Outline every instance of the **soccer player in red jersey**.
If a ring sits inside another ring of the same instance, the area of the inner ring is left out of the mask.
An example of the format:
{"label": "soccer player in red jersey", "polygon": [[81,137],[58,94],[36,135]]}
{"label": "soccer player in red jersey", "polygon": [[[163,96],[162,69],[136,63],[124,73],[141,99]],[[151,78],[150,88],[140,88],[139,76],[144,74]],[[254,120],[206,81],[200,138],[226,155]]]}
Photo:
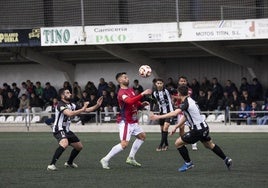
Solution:
{"label": "soccer player in red jersey", "polygon": [[141,128],[138,123],[138,119],[137,114],[138,108],[145,106],[150,104],[146,101],[140,102],[144,95],[148,95],[153,92],[149,89],[144,90],[141,94],[135,95],[134,89],[129,87],[129,79],[126,73],[124,72],[116,74],[116,79],[120,86],[118,93],[118,100],[120,112],[117,118],[117,123],[119,127],[119,133],[121,142],[113,147],[107,155],[99,161],[104,169],[110,169],[109,164],[109,160],[114,156],[125,149],[128,145],[131,137],[133,134],[137,139],[134,141],[128,157],[126,163],[133,166],[139,167],[142,165],[135,160],[135,155],[138,150],[143,143],[146,137],[146,135]]}

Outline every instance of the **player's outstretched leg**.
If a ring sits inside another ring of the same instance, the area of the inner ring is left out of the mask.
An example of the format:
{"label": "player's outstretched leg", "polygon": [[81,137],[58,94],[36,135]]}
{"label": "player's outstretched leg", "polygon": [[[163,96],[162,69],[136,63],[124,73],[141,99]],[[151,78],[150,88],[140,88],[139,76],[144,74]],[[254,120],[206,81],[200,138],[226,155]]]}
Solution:
{"label": "player's outstretched leg", "polygon": [[137,138],[134,142],[130,151],[130,153],[126,161],[127,164],[138,167],[142,167],[140,166],[142,165],[135,160],[135,155],[137,151],[138,151],[140,147],[144,142],[143,140]]}
{"label": "player's outstretched leg", "polygon": [[57,169],[55,165],[57,161],[65,150],[65,148],[61,146],[59,146],[56,150],[54,154],[51,162],[50,165],[47,166],[47,170],[52,171],[56,171]]}
{"label": "player's outstretched leg", "polygon": [[100,162],[102,166],[103,169],[110,169],[109,164],[109,160],[118,153],[122,151],[123,151],[123,148],[120,142],[119,144],[115,145],[105,157],[100,160]]}
{"label": "player's outstretched leg", "polygon": [[184,172],[194,167],[193,163],[190,158],[189,155],[189,153],[186,147],[183,145],[182,147],[178,148],[178,150],[183,158],[185,162],[178,170],[178,171],[183,172]]}
{"label": "player's outstretched leg", "polygon": [[[226,156],[219,146],[215,144],[214,145],[211,141],[212,144],[209,145],[212,146],[211,150],[222,159],[223,159],[226,166],[227,166],[228,170],[230,170],[232,166],[232,159]],[[206,144],[205,145],[206,147]]]}

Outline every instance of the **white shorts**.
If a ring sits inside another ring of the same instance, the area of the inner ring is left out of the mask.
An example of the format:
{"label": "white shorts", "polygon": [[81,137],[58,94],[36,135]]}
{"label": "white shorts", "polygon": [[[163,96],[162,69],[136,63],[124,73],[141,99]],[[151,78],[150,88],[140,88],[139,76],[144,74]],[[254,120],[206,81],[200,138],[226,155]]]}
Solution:
{"label": "white shorts", "polygon": [[129,124],[124,122],[125,121],[121,121],[118,125],[119,129],[119,134],[121,142],[122,140],[129,141],[132,135],[135,136],[136,136],[141,133],[143,133],[143,129],[138,125],[138,123]]}

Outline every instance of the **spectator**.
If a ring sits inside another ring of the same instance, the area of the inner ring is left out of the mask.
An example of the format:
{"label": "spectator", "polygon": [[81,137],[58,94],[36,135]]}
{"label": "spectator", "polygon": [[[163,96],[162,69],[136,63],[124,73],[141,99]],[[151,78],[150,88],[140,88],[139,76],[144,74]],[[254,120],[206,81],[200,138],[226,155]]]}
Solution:
{"label": "spectator", "polygon": [[201,81],[200,90],[202,90],[206,93],[207,93],[208,89],[211,89],[211,85],[209,79],[208,81],[207,77],[203,77]]}
{"label": "spectator", "polygon": [[4,101],[7,97],[8,99],[8,92],[12,91],[11,90],[10,86],[6,83],[3,84],[2,94]]}
{"label": "spectator", "polygon": [[248,91],[242,91],[242,93],[241,100],[245,101],[248,106],[250,106],[252,101],[252,97],[249,95]]}
{"label": "spectator", "polygon": [[198,80],[194,78],[192,81],[191,85],[190,83],[190,87],[192,90],[192,97],[196,102],[199,94],[200,86],[200,85],[198,81],[196,81]]}
{"label": "spectator", "polygon": [[134,85],[133,86],[134,91],[136,91],[137,89],[138,93],[142,93],[144,89],[143,88],[139,83],[139,82],[136,78],[133,82]]}
{"label": "spectator", "polygon": [[233,91],[232,94],[231,101],[232,99],[231,104],[230,108],[231,106],[230,110],[236,111],[236,109],[237,111],[240,105],[241,99],[241,98],[238,94],[238,92],[237,91]]}
{"label": "spectator", "polygon": [[207,100],[206,95],[204,91],[200,89],[199,91],[199,95],[197,101],[197,103],[201,111],[207,111],[206,105],[207,101],[206,103]]}
{"label": "spectator", "polygon": [[107,117],[108,113],[109,112],[113,112],[113,118],[117,116],[118,108],[119,106],[118,105],[117,94],[116,96],[115,92],[110,92],[110,101],[109,101],[107,106],[105,108],[104,106],[104,111],[106,114]]}
{"label": "spectator", "polygon": [[224,90],[225,91],[228,93],[228,96],[232,96],[232,92],[234,91],[238,91],[236,86],[231,80],[227,80],[225,85]]}
{"label": "spectator", "polygon": [[41,82],[39,81],[37,81],[35,85],[35,93],[36,95],[39,99],[43,100],[43,97],[44,89],[41,85]]}
{"label": "spectator", "polygon": [[249,93],[251,97],[252,95],[253,100],[260,101],[258,100],[263,100],[263,88],[261,84],[258,80],[257,78],[253,78],[253,84],[250,85],[250,88]]}
{"label": "spectator", "polygon": [[69,81],[65,81],[63,84],[63,88],[66,89],[67,89],[71,92],[69,93],[72,93],[72,87]]}
{"label": "spectator", "polygon": [[111,81],[109,82],[108,83],[108,87],[107,91],[110,92],[116,92],[117,90],[116,85]]}
{"label": "spectator", "polygon": [[172,89],[176,89],[178,87],[176,83],[174,82],[173,78],[170,77],[167,79],[166,86],[164,87]]}
{"label": "spectator", "polygon": [[20,88],[18,88],[16,83],[14,83],[16,82],[12,83],[12,89],[10,90],[12,90],[15,97],[18,98],[20,92]]}
{"label": "spectator", "polygon": [[23,94],[20,99],[19,107],[17,112],[20,113],[25,113],[23,112],[29,113],[30,111],[30,102],[27,96],[25,95],[27,94]]}
{"label": "spectator", "polygon": [[58,103],[58,99],[56,98],[54,98],[53,101],[50,113],[51,113],[51,117],[47,118],[46,118],[44,122],[48,125],[50,126],[53,125],[53,124],[55,120],[55,110],[57,107]]}
{"label": "spectator", "polygon": [[33,83],[32,84],[31,80],[27,80],[26,82],[27,86],[27,90],[28,94],[27,92],[28,96],[27,97],[29,98],[31,94],[35,92],[35,87]]}
{"label": "spectator", "polygon": [[224,120],[228,120],[230,118],[229,116],[229,112],[231,108],[232,102],[233,102],[232,97],[229,97],[227,92],[226,91],[223,93],[223,97],[219,100],[218,105],[218,110],[221,111],[219,110],[224,110],[226,119]]}
{"label": "spectator", "polygon": [[217,109],[217,104],[218,106],[217,101],[216,97],[213,95],[213,94],[211,89],[208,89],[207,93],[206,108],[208,111],[213,111]]}
{"label": "spectator", "polygon": [[241,80],[241,84],[239,90],[239,91],[242,96],[242,91],[249,91],[250,85],[247,80],[247,78],[243,77]]}
{"label": "spectator", "polygon": [[232,97],[229,97],[227,92],[225,91],[224,90],[223,96],[219,102],[218,110],[227,110],[227,112],[230,108],[232,103],[233,102]]}
{"label": "spectator", "polygon": [[105,116],[109,116],[108,111],[109,104],[111,103],[111,97],[109,93],[105,90],[102,91],[103,100],[102,104],[100,108],[100,110],[105,112]]}
{"label": "spectator", "polygon": [[107,91],[108,87],[107,81],[106,83],[104,78],[100,78],[99,80],[98,89],[98,96],[102,96],[102,91],[105,90]]}
{"label": "spectator", "polygon": [[85,91],[87,92],[88,96],[93,95],[95,95],[96,96],[98,92],[98,91],[94,83],[90,81],[88,81],[85,87]]}
{"label": "spectator", "polygon": [[212,80],[212,93],[213,95],[216,99],[217,100],[221,99],[223,95],[223,88],[222,86],[218,81],[216,77],[215,76]]}
{"label": "spectator", "polygon": [[56,89],[49,83],[51,82],[47,82],[45,85],[43,96],[44,101],[45,105],[45,106],[52,105],[53,101],[53,99],[58,97]]}
{"label": "spectator", "polygon": [[27,97],[28,95],[27,86],[26,82],[22,82],[21,85],[20,92],[18,96],[19,99],[24,93]]}
{"label": "spectator", "polygon": [[[263,113],[263,116],[258,118],[257,119],[257,124],[260,125],[266,125],[268,122],[268,113]],[[264,111],[268,111],[268,103],[266,99],[266,102],[262,109]]]}
{"label": "spectator", "polygon": [[29,108],[33,114],[37,113],[42,111],[43,106],[43,102],[38,96],[37,97],[35,93],[32,93],[29,100]]}
{"label": "spectator", "polygon": [[241,101],[240,104],[240,106],[238,110],[239,111],[237,115],[237,116],[239,119],[237,121],[237,125],[240,125],[242,121],[246,122],[248,117],[249,117],[249,114],[250,108],[245,101]]}
{"label": "spectator", "polygon": [[7,95],[9,96],[5,99],[4,100],[4,109],[2,111],[3,113],[7,113],[16,112],[18,108],[19,103],[18,98],[15,97],[12,91],[9,91]]}
{"label": "spectator", "polygon": [[79,84],[77,83],[79,82],[74,82],[73,87],[73,93],[72,94],[73,102],[75,102],[75,103],[79,101],[82,97],[82,90]]}
{"label": "spectator", "polygon": [[258,106],[256,101],[252,101],[250,109],[250,113],[248,118],[247,119],[247,125],[252,125],[253,122],[257,123],[257,119],[261,116],[261,114],[255,111],[261,111],[261,108]]}

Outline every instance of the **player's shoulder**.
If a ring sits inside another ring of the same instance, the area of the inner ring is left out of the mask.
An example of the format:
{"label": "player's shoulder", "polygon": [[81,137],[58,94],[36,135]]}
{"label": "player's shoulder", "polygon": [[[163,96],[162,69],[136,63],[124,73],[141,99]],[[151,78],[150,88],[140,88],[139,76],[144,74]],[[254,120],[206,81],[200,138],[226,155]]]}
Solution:
{"label": "player's shoulder", "polygon": [[61,100],[59,101],[57,106],[59,107],[60,106],[65,106],[66,104],[62,101]]}
{"label": "player's shoulder", "polygon": [[65,110],[67,108],[67,104],[64,102],[63,101],[59,101],[57,107],[59,111]]}
{"label": "player's shoulder", "polygon": [[133,88],[121,89],[123,88],[119,89],[118,94],[118,95],[122,95],[126,94],[126,95],[130,94],[135,93]]}

